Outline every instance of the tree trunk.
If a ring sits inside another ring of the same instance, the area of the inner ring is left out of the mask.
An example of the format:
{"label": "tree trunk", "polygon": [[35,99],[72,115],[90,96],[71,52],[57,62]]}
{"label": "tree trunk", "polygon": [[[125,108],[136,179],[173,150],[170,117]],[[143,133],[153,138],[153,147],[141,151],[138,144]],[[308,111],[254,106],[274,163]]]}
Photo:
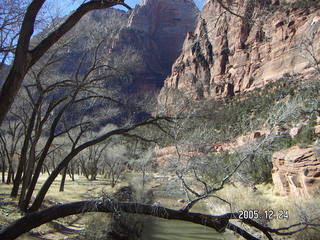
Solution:
{"label": "tree trunk", "polygon": [[86,179],[90,181],[90,179],[86,169],[85,166],[81,165],[83,166],[81,167],[82,171],[81,170],[82,174],[86,177]]}
{"label": "tree trunk", "polygon": [[6,170],[5,161],[6,160],[2,159],[2,182],[5,183],[5,172]]}
{"label": "tree trunk", "polygon": [[50,175],[50,171],[48,166],[45,164],[43,166],[44,171],[43,174],[46,173],[49,175]]}
{"label": "tree trunk", "polygon": [[7,177],[6,184],[10,184],[11,182],[12,176],[11,178],[12,170],[10,165],[8,168],[8,172]]}
{"label": "tree trunk", "polygon": [[11,178],[11,182],[13,183],[15,178],[15,174],[14,169],[12,169]]}
{"label": "tree trunk", "polygon": [[31,182],[33,171],[34,173],[34,167],[36,159],[35,158],[35,143],[34,145],[30,150],[29,160],[25,171],[23,176],[22,183],[22,187],[19,200],[19,206],[20,210],[25,211],[27,208],[29,204],[29,201],[26,196],[27,194],[28,189]]}
{"label": "tree trunk", "polygon": [[66,178],[68,167],[69,166],[66,166],[63,171],[62,175],[61,184],[60,182],[60,187],[59,191],[62,192],[64,191],[65,180]]}
{"label": "tree trunk", "polygon": [[75,181],[75,177],[74,179],[75,174],[74,170],[74,166],[73,166],[71,168],[69,167],[68,169],[68,173],[69,177],[73,180],[71,181]]}
{"label": "tree trunk", "polygon": [[7,182],[5,183],[10,184],[11,184],[11,182],[14,178],[14,172],[12,162],[12,156],[8,154],[7,158],[9,166],[8,169]]}
{"label": "tree trunk", "polygon": [[30,140],[34,126],[37,113],[37,109],[38,109],[42,100],[40,97],[34,107],[31,117],[29,121],[27,132],[25,136],[25,137],[21,151],[21,156],[19,162],[17,171],[13,186],[11,193],[11,197],[17,197],[20,185],[22,181],[22,176],[25,166],[27,162],[27,154],[29,146]]}
{"label": "tree trunk", "polygon": [[97,180],[96,179],[97,173],[93,172],[92,172],[90,180],[93,181]]}
{"label": "tree trunk", "polygon": [[145,170],[143,167],[142,176],[142,184],[144,190],[146,178],[145,177]]}

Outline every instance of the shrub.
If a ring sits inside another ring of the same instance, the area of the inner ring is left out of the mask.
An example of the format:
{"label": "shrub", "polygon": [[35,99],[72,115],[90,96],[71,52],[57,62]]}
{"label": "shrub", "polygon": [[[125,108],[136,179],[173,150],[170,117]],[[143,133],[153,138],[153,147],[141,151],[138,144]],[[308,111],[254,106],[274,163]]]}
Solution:
{"label": "shrub", "polygon": [[[90,216],[88,220],[84,232],[83,230],[80,237],[83,239],[98,240],[102,240],[106,239],[111,240],[125,239],[130,240],[137,240],[141,239],[145,223],[146,224],[150,225],[150,219],[143,216],[139,215],[130,214],[118,211],[110,215],[98,213]],[[115,199],[119,201],[133,202],[138,198],[144,202],[150,202],[152,195],[150,192],[146,192],[137,191],[131,186],[121,187],[113,196],[112,199]]]}
{"label": "shrub", "polygon": [[[239,174],[235,175],[238,180],[246,184],[253,185],[264,182],[268,182],[271,181],[271,168],[272,170],[271,155],[269,154],[259,154],[255,155],[249,156],[247,160],[243,162],[241,166],[238,171]],[[232,172],[239,162],[243,157],[243,156],[233,153],[223,152],[221,153],[215,154],[209,158],[209,163],[205,169],[203,169],[208,178],[211,183],[219,183],[228,173]]]}
{"label": "shrub", "polygon": [[289,5],[294,8],[301,8],[306,9],[312,7],[317,7],[319,4],[317,0],[297,0]]}
{"label": "shrub", "polygon": [[240,170],[240,174],[241,172],[245,178],[246,177],[249,182],[254,185],[265,182],[270,182],[272,179],[271,171],[272,167],[271,156],[269,155],[258,155],[253,157],[250,161],[246,161],[242,166]]}
{"label": "shrub", "polygon": [[299,134],[294,137],[292,141],[293,145],[298,144],[309,145],[313,143],[316,139],[316,135],[314,131],[314,128],[312,122],[309,122],[309,124],[303,128],[302,129]]}
{"label": "shrub", "polygon": [[293,141],[290,135],[289,134],[286,134],[276,137],[271,147],[271,148],[273,152],[288,148],[294,145]]}
{"label": "shrub", "polygon": [[89,215],[84,229],[80,234],[79,238],[84,240],[87,239],[94,240],[98,240],[107,239],[107,232],[108,226],[110,222],[110,215],[102,213],[95,213]]}

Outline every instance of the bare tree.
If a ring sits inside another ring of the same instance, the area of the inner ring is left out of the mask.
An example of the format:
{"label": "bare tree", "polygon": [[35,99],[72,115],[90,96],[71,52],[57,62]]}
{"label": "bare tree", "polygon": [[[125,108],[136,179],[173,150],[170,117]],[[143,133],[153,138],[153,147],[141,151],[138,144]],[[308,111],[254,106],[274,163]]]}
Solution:
{"label": "bare tree", "polygon": [[0,71],[6,62],[7,63],[13,55],[16,48],[16,45],[19,34],[19,30],[22,22],[25,11],[24,9],[27,5],[27,1],[5,0],[0,2]]}
{"label": "bare tree", "polygon": [[[220,215],[210,215],[171,209],[160,206],[137,203],[111,201],[111,199],[107,198],[108,199],[77,202],[66,204],[57,205],[28,215],[19,219],[9,226],[0,232],[0,238],[8,240],[12,240],[24,233],[32,229],[55,219],[81,213],[90,212],[118,213],[121,212],[153,216],[170,220],[172,219],[186,221],[206,226],[214,229],[219,232],[222,232],[228,229],[232,231],[246,239],[253,240],[257,240],[259,239],[245,230],[243,228],[233,224],[229,221],[239,219],[239,213],[231,213]],[[273,239],[272,234],[283,236],[288,236],[310,227],[319,227],[319,225],[304,221],[284,228],[278,228],[276,229],[264,226],[253,220],[249,219],[242,219],[241,221],[252,228],[263,233],[269,239]]]}
{"label": "bare tree", "polygon": [[[203,146],[207,140],[212,140],[212,137],[207,137],[210,133],[205,125],[201,126],[189,135],[189,138],[181,137],[176,133],[183,133],[183,125],[179,124],[178,120],[184,120],[183,116],[176,117],[175,121],[170,120],[169,130],[163,129],[163,132],[167,132],[178,141],[177,161],[180,162],[174,166],[181,168],[176,169],[176,173],[189,197],[188,201],[180,210],[175,210],[157,205],[151,205],[138,203],[118,202],[109,198],[93,201],[86,201],[56,206],[37,212],[32,213],[18,220],[0,233],[0,237],[7,239],[11,239],[41,224],[57,218],[85,212],[105,212],[110,213],[122,211],[121,212],[149,215],[167,219],[178,219],[204,225],[213,228],[219,232],[222,232],[228,229],[240,235],[246,239],[259,239],[255,235],[250,233],[250,230],[245,230],[239,223],[250,227],[250,229],[255,229],[263,234],[269,239],[273,239],[273,235],[291,235],[310,227],[320,227],[310,219],[285,227],[275,229],[248,218],[243,218],[239,212],[230,211],[220,215],[215,215],[203,214],[192,212],[193,206],[200,201],[212,197],[218,199],[227,204],[229,200],[221,198],[218,194],[218,190],[223,189],[226,183],[233,181],[235,176],[246,162],[254,160],[253,156],[260,150],[271,144],[275,137],[276,126],[287,121],[292,117],[298,117],[301,112],[301,101],[298,99],[284,104],[279,102],[275,110],[264,123],[264,127],[269,127],[269,131],[264,138],[250,144],[249,148],[238,151],[240,157],[234,164],[229,166],[229,169],[224,169],[223,174],[214,182],[208,180],[202,168],[207,168],[212,171],[218,170],[206,164],[206,159],[200,156],[208,151]],[[41,203],[50,185],[59,172],[79,153],[89,147],[105,141],[110,141],[117,135],[128,136],[143,139],[143,135],[139,136],[137,135],[139,127],[146,126],[150,124],[158,128],[163,128],[164,125],[159,125],[159,119],[152,119],[145,122],[141,123],[125,128],[119,128],[112,130],[96,138],[85,142],[73,148],[69,155],[58,165],[40,191],[34,203],[30,210],[35,210]],[[186,150],[190,150],[188,154],[182,153]],[[188,120],[195,116],[189,115]]]}
{"label": "bare tree", "polygon": [[[138,127],[153,123],[159,119],[153,119],[137,123],[130,118],[131,113],[124,123],[123,127],[113,131],[109,131],[101,137],[87,136],[88,132],[98,133],[94,129],[99,127],[106,121],[115,117],[119,113],[119,109],[129,108],[128,114],[139,109],[133,107],[133,100],[127,105],[125,98],[121,97],[125,104],[119,101],[120,95],[116,90],[107,85],[109,81],[125,73],[125,71],[120,71],[116,68],[106,64],[106,59],[101,47],[104,42],[99,42],[94,49],[90,49],[82,57],[75,72],[67,76],[58,76],[52,73],[52,70],[68,47],[69,40],[61,41],[58,46],[52,49],[36,64],[30,70],[20,98],[24,99],[27,104],[23,104],[23,114],[15,113],[21,120],[25,129],[25,135],[21,150],[20,159],[11,195],[17,197],[21,185],[19,200],[19,205],[22,210],[27,210],[39,177],[48,157],[54,156],[57,148],[56,139],[67,135],[70,144],[65,144],[64,148],[69,147],[59,162],[51,172],[49,177],[39,193],[33,206],[34,210],[39,208],[51,184],[58,174],[63,170],[63,176],[60,189],[63,190],[64,183],[70,161],[80,152],[114,135],[125,134]],[[114,183],[119,176],[113,175]],[[97,172],[92,175],[94,180]],[[120,169],[113,166],[113,169]]]}
{"label": "bare tree", "polygon": [[28,6],[23,18],[16,47],[14,59],[11,69],[5,82],[2,87],[0,94],[0,125],[1,125],[16,97],[20,88],[24,78],[30,68],[58,41],[71,29],[72,29],[77,22],[88,12],[95,9],[100,9],[109,8],[116,5],[123,5],[129,9],[131,8],[122,1],[124,0],[92,1],[85,2],[78,7],[57,29],[50,33],[38,44],[32,49],[30,49],[30,43],[33,33],[37,17],[45,2],[45,0],[33,0]]}
{"label": "bare tree", "polygon": [[4,122],[5,130],[1,130],[0,133],[0,142],[2,157],[2,165],[3,183],[4,181],[4,175],[6,167],[8,168],[6,184],[13,182],[15,171],[14,165],[17,164],[17,159],[19,155],[18,149],[20,148],[21,140],[24,133],[24,129],[23,126],[20,121],[11,116],[11,119]]}
{"label": "bare tree", "polygon": [[[98,46],[91,54],[84,56],[92,61],[84,73],[80,73],[80,68],[83,68],[83,61],[80,62],[77,72],[70,78],[61,81],[59,77],[52,76],[50,67],[59,61],[59,52],[63,51],[63,45],[55,49],[52,54],[45,59],[43,63],[37,65],[31,70],[30,79],[26,83],[24,94],[30,106],[30,111],[25,114],[27,115],[25,125],[27,130],[25,136],[18,168],[12,191],[12,196],[16,196],[22,179],[22,188],[20,196],[20,205],[21,209],[25,209],[29,202],[45,161],[50,152],[54,151],[55,146],[54,141],[56,138],[67,134],[73,129],[80,129],[75,141],[71,145],[76,145],[84,132],[88,130],[91,123],[93,127],[101,119],[93,118],[89,120],[85,112],[91,108],[82,109],[85,105],[91,102],[98,104],[109,102],[114,103],[118,102],[108,95],[101,94],[101,85],[107,76],[105,73],[107,67],[102,64],[98,54],[100,43]],[[92,108],[97,105],[88,104]],[[73,113],[74,119],[70,119]],[[25,118],[20,116],[20,120]],[[27,108],[24,104],[23,108]]]}
{"label": "bare tree", "polygon": [[130,155],[131,157],[130,161],[130,165],[132,168],[134,170],[141,173],[142,175],[141,179],[142,185],[142,189],[144,189],[145,185],[147,182],[147,173],[153,169],[154,163],[154,144],[147,144],[144,142],[139,141],[135,141],[131,146],[131,151]]}
{"label": "bare tree", "polygon": [[101,165],[101,163],[105,149],[107,148],[107,144],[99,144],[88,148],[81,153],[78,157],[80,164],[82,170],[86,178],[91,181],[96,180],[99,172],[99,168]]}

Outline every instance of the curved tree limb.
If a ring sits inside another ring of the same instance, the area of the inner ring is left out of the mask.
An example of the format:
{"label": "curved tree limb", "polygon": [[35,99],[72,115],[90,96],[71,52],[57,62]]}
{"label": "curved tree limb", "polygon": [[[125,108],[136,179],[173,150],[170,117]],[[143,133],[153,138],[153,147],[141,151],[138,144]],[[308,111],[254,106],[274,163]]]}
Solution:
{"label": "curved tree limb", "polygon": [[[218,232],[221,233],[228,229],[242,236],[243,238],[251,240],[256,240],[260,239],[256,237],[242,228],[230,222],[233,219],[242,221],[243,223],[264,233],[268,239],[273,240],[271,234],[282,235],[290,235],[303,230],[310,226],[315,226],[319,227],[319,224],[314,224],[306,222],[295,224],[283,228],[273,229],[262,225],[250,219],[239,219],[239,213],[228,213],[216,216],[192,212],[188,212],[167,208],[157,205],[153,205],[140,203],[120,202],[113,201],[108,198],[104,200],[90,200],[52,206],[43,210],[31,213],[17,220],[7,227],[0,231],[0,239],[12,240],[29,231],[32,229],[56,219],[66,217],[72,215],[93,212],[116,213],[121,214],[121,212],[146,215],[171,220],[180,220],[202,225],[212,228]],[[290,230],[293,228],[299,228],[296,230]]]}
{"label": "curved tree limb", "polygon": [[[107,213],[120,212],[142,214],[166,219],[186,221],[206,226],[214,229],[219,232],[223,232],[229,223],[229,219],[227,215],[219,216],[214,216],[198,213],[188,212],[188,213],[181,211],[158,206],[138,203],[114,202],[109,199],[105,201],[97,200],[76,202],[72,203],[53,206],[40,211],[31,213],[19,219],[0,232],[0,239],[12,240],[34,228],[58,218],[89,212],[103,212]],[[236,232],[241,232],[246,239],[250,239],[257,240],[257,238],[243,230],[240,231],[239,227],[234,227],[229,226],[228,228]]]}
{"label": "curved tree limb", "polygon": [[40,189],[31,207],[27,210],[28,212],[37,211],[40,207],[44,199],[46,194],[50,187],[52,183],[58,175],[78,153],[87,148],[94,145],[106,140],[110,137],[116,135],[126,135],[131,131],[143,126],[149,125],[154,123],[160,120],[166,120],[171,118],[165,117],[159,117],[155,118],[152,118],[148,120],[142,122],[129,127],[121,128],[110,131],[102,135],[88,141],[82,144],[71,150],[71,151],[58,165],[52,172]]}
{"label": "curved tree limb", "polygon": [[32,58],[30,64],[31,66],[41,58],[48,49],[70,30],[74,27],[85,14],[93,10],[109,8],[116,5],[122,5],[126,7],[130,10],[132,9],[121,0],[110,0],[106,1],[90,1],[79,6],[79,8],[75,10],[73,14],[71,14],[65,22],[59,26],[56,30],[51,33],[37,45],[34,49],[30,51]]}

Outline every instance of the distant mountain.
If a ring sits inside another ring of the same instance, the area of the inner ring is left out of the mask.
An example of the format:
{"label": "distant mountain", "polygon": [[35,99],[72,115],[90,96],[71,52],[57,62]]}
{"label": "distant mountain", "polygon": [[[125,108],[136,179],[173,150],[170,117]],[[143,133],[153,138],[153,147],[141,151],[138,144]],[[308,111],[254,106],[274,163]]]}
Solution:
{"label": "distant mountain", "polygon": [[68,49],[64,54],[58,70],[61,73],[71,73],[75,71],[78,65],[79,61],[83,56],[87,52],[95,48],[99,41],[104,40],[104,48],[107,49],[111,47],[111,43],[113,42],[115,37],[122,27],[124,27],[128,19],[129,14],[124,11],[116,9],[110,8],[109,9],[92,11],[85,15],[71,31],[67,34],[66,38],[71,40]]}
{"label": "distant mountain", "polygon": [[181,52],[182,48],[183,42],[188,32],[194,31],[196,22],[198,17],[199,11],[193,0],[143,0],[140,4],[136,6],[130,15],[126,26],[120,30],[110,49],[110,54],[121,55],[126,47],[130,46],[140,55],[143,67],[137,75],[134,81],[134,87],[137,92],[153,89],[160,89],[163,85],[163,81],[166,76],[170,74],[172,65]]}

